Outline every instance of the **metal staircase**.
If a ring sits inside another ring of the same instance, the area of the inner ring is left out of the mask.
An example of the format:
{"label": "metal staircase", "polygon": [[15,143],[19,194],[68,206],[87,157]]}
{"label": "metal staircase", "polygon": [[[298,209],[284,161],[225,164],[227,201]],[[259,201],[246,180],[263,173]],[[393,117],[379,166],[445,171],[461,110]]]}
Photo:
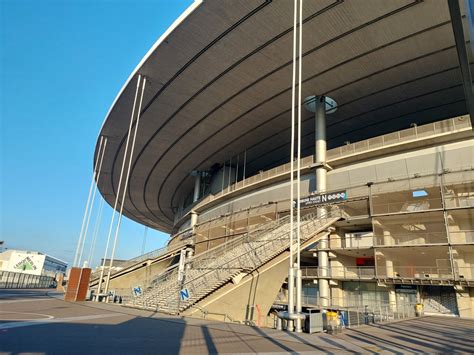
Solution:
{"label": "metal staircase", "polygon": [[[135,298],[129,306],[150,309],[171,314],[177,314],[185,310],[214,291],[241,273],[247,273],[253,271],[289,248],[290,228],[290,218],[287,216],[275,221],[260,225],[258,229],[249,232],[242,237],[234,239],[198,255],[186,264],[184,278],[179,282],[177,268],[161,275],[152,282],[152,286],[145,290],[141,296]],[[328,227],[341,218],[341,212],[336,208],[326,210],[324,217],[317,217],[316,213],[307,214],[301,220],[300,228],[301,243],[305,242]],[[181,291],[187,296],[181,299]]]}

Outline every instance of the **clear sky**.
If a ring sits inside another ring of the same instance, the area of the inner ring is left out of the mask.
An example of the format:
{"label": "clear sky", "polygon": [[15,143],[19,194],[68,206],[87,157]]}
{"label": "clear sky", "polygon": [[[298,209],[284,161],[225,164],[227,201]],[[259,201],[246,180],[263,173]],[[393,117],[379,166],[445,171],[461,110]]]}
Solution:
{"label": "clear sky", "polygon": [[[92,171],[92,155],[99,129],[112,102],[125,81],[144,55],[157,39],[190,4],[192,0],[66,0],[59,1],[39,0],[0,0],[0,61],[1,79],[0,104],[1,108],[0,239],[5,241],[5,247],[38,250],[72,263],[87,198]],[[116,258],[130,258],[140,253],[144,234],[144,227],[124,218]],[[93,266],[103,256],[106,236],[112,210],[106,203]],[[145,251],[153,250],[163,245],[168,235],[149,229]],[[96,215],[92,215],[90,232]],[[94,209],[99,210],[97,200]]]}

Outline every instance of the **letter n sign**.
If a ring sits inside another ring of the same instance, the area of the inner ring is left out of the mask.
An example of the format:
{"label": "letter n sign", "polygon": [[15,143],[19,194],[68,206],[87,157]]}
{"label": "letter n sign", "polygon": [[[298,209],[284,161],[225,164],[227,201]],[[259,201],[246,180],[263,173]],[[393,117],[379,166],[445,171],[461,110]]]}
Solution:
{"label": "letter n sign", "polygon": [[184,289],[180,291],[180,296],[181,300],[185,301],[189,299],[189,291],[186,289]]}

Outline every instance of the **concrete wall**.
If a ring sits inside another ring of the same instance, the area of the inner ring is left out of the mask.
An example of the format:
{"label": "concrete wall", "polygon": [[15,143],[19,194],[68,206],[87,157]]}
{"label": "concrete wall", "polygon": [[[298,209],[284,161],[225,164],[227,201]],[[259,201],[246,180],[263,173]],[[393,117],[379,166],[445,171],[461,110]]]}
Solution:
{"label": "concrete wall", "polygon": [[133,287],[139,286],[143,289],[149,286],[149,284],[153,279],[155,277],[164,271],[168,267],[172,264],[173,258],[168,258],[155,263],[147,262],[146,265],[125,274],[119,275],[111,279],[109,289],[121,295],[129,295]]}
{"label": "concrete wall", "polygon": [[474,287],[465,287],[463,288],[458,288],[456,291],[456,296],[459,313],[460,317],[470,318],[474,318]]}

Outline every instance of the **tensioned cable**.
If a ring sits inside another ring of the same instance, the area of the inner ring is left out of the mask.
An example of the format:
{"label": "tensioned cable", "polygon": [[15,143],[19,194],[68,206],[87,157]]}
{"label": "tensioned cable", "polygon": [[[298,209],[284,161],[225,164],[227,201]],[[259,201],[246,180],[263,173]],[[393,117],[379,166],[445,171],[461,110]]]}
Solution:
{"label": "tensioned cable", "polygon": [[300,221],[301,221],[300,206],[301,193],[300,188],[301,183],[300,181],[301,159],[301,135],[302,113],[302,24],[303,26],[302,17],[302,10],[303,0],[299,0],[299,44],[298,67],[298,101],[297,105],[298,109],[298,114],[297,125],[298,129],[297,136],[298,134],[297,143],[298,147],[297,154],[297,202],[296,206],[297,210],[297,269],[300,269]]}
{"label": "tensioned cable", "polygon": [[[143,100],[144,92],[146,84],[146,77],[144,77],[142,87],[138,110],[133,139],[132,141],[127,172],[125,177],[125,181],[122,200],[120,208],[119,216],[115,234],[113,246],[110,260],[106,282],[105,293],[107,293],[109,288],[111,272],[112,265],[114,260],[118,237],[120,230],[121,222],[123,214],[123,207],[124,207],[130,174],[136,140],[137,133],[139,126],[141,108]],[[124,157],[124,163],[125,161],[125,155]]]}
{"label": "tensioned cable", "polygon": [[[294,181],[294,155],[295,133],[295,109],[296,77],[296,44],[297,38],[296,34],[297,28],[297,0],[294,0],[294,10],[293,33],[293,54],[292,77],[292,90],[291,113],[291,136],[290,159],[290,245],[289,268],[289,279],[294,275],[291,271],[293,267],[293,259],[294,249],[293,245],[294,233]],[[294,290],[289,287],[288,308],[288,313],[291,314],[294,312]],[[293,280],[288,279],[288,286],[293,285]]]}
{"label": "tensioned cable", "polygon": [[146,239],[147,238],[148,226],[145,226],[145,228],[143,240],[141,252],[141,255],[143,255],[145,251]]}
{"label": "tensioned cable", "polygon": [[90,221],[94,206],[97,189],[101,174],[102,166],[108,139],[109,138],[105,137],[103,148],[101,153],[100,160],[98,168],[96,172],[97,179],[94,185],[93,193],[92,197],[86,225],[82,242],[81,249],[78,260],[78,264],[80,268],[81,265],[82,257],[85,244],[89,227]]}
{"label": "tensioned cable", "polygon": [[[90,203],[91,196],[95,178],[97,164],[100,154],[98,154],[95,161],[93,175],[91,181],[89,192],[89,193],[83,218],[82,223],[80,234],[79,236],[73,263],[73,267],[78,265],[77,264],[77,259],[79,254],[79,250],[81,245],[83,234]],[[103,140],[103,136],[101,136],[99,145],[99,149],[98,152],[100,153],[102,145]]]}
{"label": "tensioned cable", "polygon": [[96,245],[97,238],[100,227],[102,216],[104,202],[104,198],[100,198],[100,203],[97,217],[96,218],[93,234],[93,237],[89,252],[88,261],[89,267],[91,267]]}
{"label": "tensioned cable", "polygon": [[243,183],[245,183],[246,168],[247,156],[247,149],[245,149],[244,154],[243,172]]}
{"label": "tensioned cable", "polygon": [[124,153],[123,161],[119,178],[119,182],[116,196],[112,213],[112,216],[106,243],[106,246],[103,259],[101,273],[98,283],[98,287],[97,291],[99,295],[101,292],[102,281],[104,274],[105,265],[109,246],[115,219],[115,215],[117,207],[119,197],[120,193],[120,189],[122,181],[123,173],[125,166],[126,157],[128,152],[128,148],[132,129],[133,120],[135,112],[137,97],[138,97],[139,87],[141,80],[141,76],[139,73],[137,80],[136,91],[133,104],[130,122]]}
{"label": "tensioned cable", "polygon": [[[297,262],[296,283],[297,281],[296,290],[296,312],[299,313],[302,311],[301,302],[301,298],[302,284],[300,266],[300,249],[301,243],[300,234],[301,210],[300,206],[301,194],[300,188],[301,188],[300,174],[301,166],[301,140],[302,108],[302,34],[302,28],[303,24],[302,19],[302,12],[303,0],[299,0],[299,44],[298,67],[298,101],[297,103],[298,111],[297,128],[298,126],[297,139],[297,198],[296,208],[297,210]],[[301,320],[298,319],[297,332],[301,332]]]}

